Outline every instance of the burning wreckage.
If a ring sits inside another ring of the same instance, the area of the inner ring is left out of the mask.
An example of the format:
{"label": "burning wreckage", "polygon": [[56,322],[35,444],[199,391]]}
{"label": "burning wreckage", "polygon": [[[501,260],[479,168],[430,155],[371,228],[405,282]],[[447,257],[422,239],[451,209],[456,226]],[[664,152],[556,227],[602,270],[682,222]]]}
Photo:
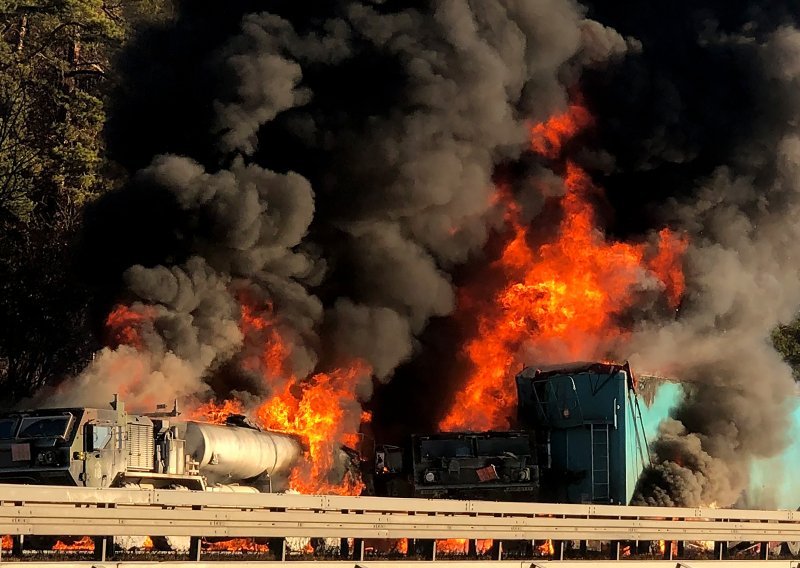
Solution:
{"label": "burning wreckage", "polygon": [[[290,472],[303,454],[302,440],[295,436],[279,432],[262,431],[241,415],[229,415],[224,424],[181,419],[176,405],[173,411],[138,415],[126,413],[123,401],[114,399],[110,409],[82,408],[59,408],[7,413],[0,417],[0,482],[67,485],[94,487],[135,487],[240,492],[272,491],[285,489]],[[354,453],[342,448],[338,457],[344,471],[351,464]]]}
{"label": "burning wreckage", "polygon": [[[408,448],[378,444],[369,452],[340,448],[337,457],[339,475],[362,476],[366,493],[376,495],[557,502],[629,503],[641,469],[649,462],[633,375],[628,364],[579,363],[539,369],[527,368],[516,376],[519,431],[453,432],[414,435]],[[92,487],[117,486],[218,491],[279,491],[287,489],[291,471],[304,457],[303,439],[287,433],[260,430],[241,415],[229,414],[221,424],[182,419],[176,409],[141,415],[127,413],[122,402],[115,399],[110,409],[66,408],[8,412],[0,416],[0,482],[73,485]]]}
{"label": "burning wreckage", "polygon": [[519,431],[451,432],[413,436],[410,447],[377,446],[373,490],[377,495],[548,502],[626,504],[631,501],[640,474],[650,462],[634,376],[628,364],[582,362],[539,368],[527,367],[516,376]]}

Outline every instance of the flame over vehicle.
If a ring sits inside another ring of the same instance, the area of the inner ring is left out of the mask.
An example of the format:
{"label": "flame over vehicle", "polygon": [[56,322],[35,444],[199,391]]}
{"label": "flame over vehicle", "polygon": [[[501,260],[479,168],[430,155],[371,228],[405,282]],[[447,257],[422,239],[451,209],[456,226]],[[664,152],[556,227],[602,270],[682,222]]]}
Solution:
{"label": "flame over vehicle", "polygon": [[[602,195],[585,170],[572,160],[564,158],[560,164],[564,188],[563,195],[551,198],[544,208],[553,208],[560,219],[554,237],[543,237],[534,233],[535,226],[524,219],[523,209],[508,189],[500,184],[495,198],[504,210],[508,237],[499,257],[490,268],[499,275],[502,283],[497,289],[488,290],[484,278],[460,289],[460,309],[477,315],[476,331],[463,347],[463,353],[471,363],[472,370],[463,382],[463,388],[438,426],[444,431],[464,429],[485,430],[508,428],[515,406],[513,370],[524,362],[522,355],[538,355],[544,363],[596,359],[625,337],[626,331],[615,317],[635,305],[644,282],[658,286],[670,307],[677,307],[684,289],[681,261],[688,244],[686,237],[664,228],[657,235],[655,243],[625,243],[607,238],[599,225],[595,202]],[[557,160],[570,139],[591,124],[591,117],[584,107],[573,103],[567,111],[531,128],[531,149],[549,160]]]}

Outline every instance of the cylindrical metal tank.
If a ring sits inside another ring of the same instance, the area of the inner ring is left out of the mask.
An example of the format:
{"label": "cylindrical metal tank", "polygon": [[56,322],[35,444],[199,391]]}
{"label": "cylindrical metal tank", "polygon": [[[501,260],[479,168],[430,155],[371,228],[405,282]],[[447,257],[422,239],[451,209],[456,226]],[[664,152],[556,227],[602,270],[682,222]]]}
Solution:
{"label": "cylindrical metal tank", "polygon": [[185,449],[199,464],[200,472],[213,480],[243,480],[257,477],[264,474],[274,477],[287,475],[302,454],[302,449],[297,439],[287,434],[261,431],[240,427],[189,421],[179,425],[179,433],[186,443]]}
{"label": "cylindrical metal tank", "polygon": [[205,490],[209,492],[230,493],[260,493],[258,489],[254,487],[243,485],[218,484],[216,485],[208,486]]}

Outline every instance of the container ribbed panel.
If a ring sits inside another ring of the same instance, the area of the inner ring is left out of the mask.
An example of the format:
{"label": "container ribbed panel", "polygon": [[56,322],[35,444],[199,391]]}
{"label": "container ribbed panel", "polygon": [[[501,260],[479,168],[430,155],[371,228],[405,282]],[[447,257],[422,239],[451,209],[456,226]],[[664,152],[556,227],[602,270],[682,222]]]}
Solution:
{"label": "container ribbed panel", "polygon": [[153,427],[150,425],[138,424],[128,424],[128,435],[129,457],[128,470],[143,470],[152,471],[154,464],[154,444]]}

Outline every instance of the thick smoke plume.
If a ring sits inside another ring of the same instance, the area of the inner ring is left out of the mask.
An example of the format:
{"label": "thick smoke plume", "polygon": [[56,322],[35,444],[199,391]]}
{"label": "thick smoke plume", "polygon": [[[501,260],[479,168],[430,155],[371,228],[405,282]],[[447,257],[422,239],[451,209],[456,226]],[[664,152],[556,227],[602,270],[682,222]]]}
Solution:
{"label": "thick smoke plume", "polygon": [[771,345],[770,334],[777,323],[791,321],[800,306],[798,259],[800,254],[800,185],[800,134],[797,130],[798,107],[797,100],[800,31],[783,26],[762,39],[744,32],[730,35],[710,34],[704,39],[711,46],[748,62],[761,116],[751,138],[738,146],[735,158],[698,183],[692,199],[679,198],[671,205],[675,221],[694,235],[687,256],[687,293],[678,317],[671,324],[645,324],[635,334],[632,346],[641,367],[665,370],[686,382],[686,397],[671,419],[662,424],[654,445],[655,463],[640,480],[635,502],[662,505],[734,505],[747,487],[753,459],[775,456],[787,446],[791,416],[797,393],[791,371]]}
{"label": "thick smoke plume", "polygon": [[[373,377],[384,382],[416,352],[415,338],[433,318],[451,314],[456,301],[449,271],[481,250],[492,227],[500,226],[501,214],[493,198],[495,166],[527,151],[529,122],[562,109],[582,70],[626,53],[629,44],[615,31],[585,17],[584,10],[569,0],[541,0],[536,2],[448,0],[398,8],[391,2],[337,2],[325,7],[299,11],[278,3],[272,13],[247,10],[246,3],[216,8],[185,6],[177,21],[134,42],[110,134],[112,153],[134,171],[129,186],[94,207],[87,232],[123,269],[123,286],[107,326],[113,340],[81,374],[45,396],[49,404],[99,404],[120,391],[132,408],[143,409],[171,396],[188,400],[235,396],[248,402],[284,395],[294,379],[309,377],[308,387],[346,376],[348,432],[361,418],[356,400],[370,397]],[[150,211],[136,223],[133,236],[123,230],[144,198],[168,212],[153,220],[154,232],[171,235],[161,245],[147,236]],[[342,367],[369,369],[352,382],[352,373],[317,374]],[[115,280],[99,268],[101,283]],[[147,84],[153,77],[169,79],[158,85]]]}
{"label": "thick smoke plume", "polygon": [[[87,257],[101,308],[112,309],[106,325],[110,341],[81,375],[40,396],[49,404],[105,404],[116,391],[140,411],[172,397],[193,401],[234,396],[253,406],[285,392],[294,378],[310,386],[341,377],[335,388],[349,398],[338,436],[356,429],[361,402],[420,352],[427,326],[454,311],[459,266],[485,263],[480,254],[491,234],[504,226],[496,196],[497,171],[526,172],[512,184],[526,222],[538,217],[546,197],[564,190],[559,178],[542,163],[514,168],[530,149],[529,126],[565,110],[576,88],[596,121],[586,147],[573,158],[608,189],[612,237],[640,237],[665,222],[689,235],[685,299],[666,324],[657,309],[638,311],[632,334],[612,349],[643,369],[667,372],[687,381],[687,397],[654,445],[656,463],[640,481],[638,503],[730,506],[746,487],[751,460],[776,454],[784,447],[794,386],[790,373],[768,342],[773,325],[790,320],[800,305],[797,182],[800,165],[797,92],[800,74],[800,35],[786,14],[751,3],[739,11],[714,2],[671,2],[661,18],[649,12],[661,8],[596,1],[586,9],[570,0],[450,0],[415,2],[341,1],[310,7],[276,0],[268,10],[245,1],[208,6],[186,2],[174,22],[144,33],[128,50],[109,129],[110,152],[131,174],[130,184],[94,205],[87,218]],[[447,389],[432,376],[410,381],[417,403]],[[612,347],[597,337],[597,354],[604,357]],[[455,353],[460,346],[439,347],[435,355]],[[360,372],[325,374],[347,366]]]}

